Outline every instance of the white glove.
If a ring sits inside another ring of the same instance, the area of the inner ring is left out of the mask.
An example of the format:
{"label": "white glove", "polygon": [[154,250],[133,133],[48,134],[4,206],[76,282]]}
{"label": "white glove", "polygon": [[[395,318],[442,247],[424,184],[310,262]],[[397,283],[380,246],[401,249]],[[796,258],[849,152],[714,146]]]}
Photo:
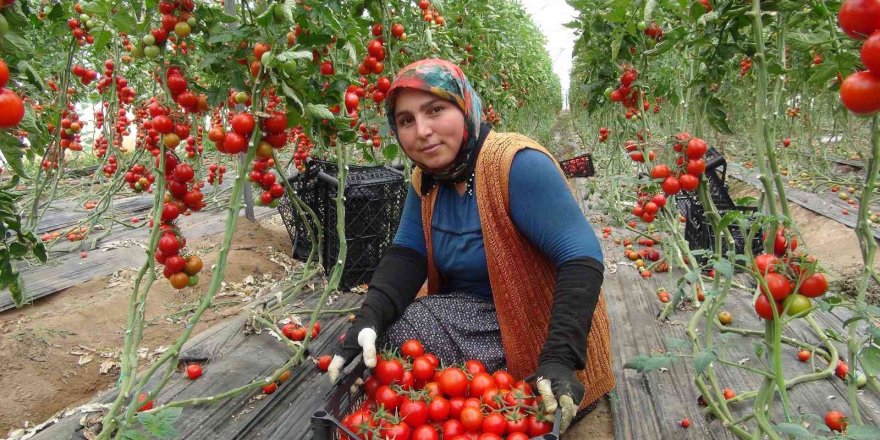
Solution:
{"label": "white glove", "polygon": [[550,379],[540,378],[537,382],[537,388],[539,393],[542,397],[545,408],[548,414],[555,414],[558,407],[561,407],[562,413],[560,427],[560,433],[564,433],[571,423],[572,419],[577,412],[578,406],[570,395],[564,393],[558,402],[552,391],[552,384]]}
{"label": "white glove", "polygon": [[[360,330],[357,337],[358,344],[362,349],[362,355],[365,365],[369,368],[375,367],[377,363],[377,354],[375,345],[377,337],[376,331],[372,327],[367,327]],[[336,354],[332,359],[328,369],[328,373],[331,383],[335,384],[339,378],[345,365],[357,356],[352,354],[348,360],[344,355]]]}

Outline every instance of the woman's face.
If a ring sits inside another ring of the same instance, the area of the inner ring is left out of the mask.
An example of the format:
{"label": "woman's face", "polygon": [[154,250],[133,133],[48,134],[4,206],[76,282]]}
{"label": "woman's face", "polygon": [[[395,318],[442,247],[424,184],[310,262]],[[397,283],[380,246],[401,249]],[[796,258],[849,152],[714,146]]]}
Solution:
{"label": "woman's face", "polygon": [[430,93],[421,90],[405,88],[398,92],[395,104],[395,118],[398,136],[404,150],[408,157],[432,171],[441,171],[453,163],[461,147],[465,130],[464,114],[455,104]]}

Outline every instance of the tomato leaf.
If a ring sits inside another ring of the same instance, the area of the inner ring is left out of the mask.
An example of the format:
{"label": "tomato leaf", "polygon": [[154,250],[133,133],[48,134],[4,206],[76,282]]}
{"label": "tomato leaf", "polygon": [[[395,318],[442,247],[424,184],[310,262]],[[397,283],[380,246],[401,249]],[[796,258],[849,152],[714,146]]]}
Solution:
{"label": "tomato leaf", "polygon": [[717,359],[717,354],[713,351],[709,350],[709,351],[704,350],[694,356],[693,363],[694,368],[697,374],[701,376],[705,370],[713,361]]}
{"label": "tomato leaf", "polygon": [[397,157],[398,153],[398,148],[396,144],[390,143],[382,147],[382,152],[384,157],[386,161],[390,161]]}
{"label": "tomato leaf", "polygon": [[661,354],[659,355],[639,355],[627,362],[624,366],[625,369],[632,369],[642,373],[644,373],[662,368],[668,368],[672,363],[674,359],[669,354]]}
{"label": "tomato leaf", "polygon": [[4,131],[0,131],[0,150],[5,158],[6,161],[17,175],[27,178],[27,174],[22,161],[24,150],[19,139],[11,135]]}
{"label": "tomato leaf", "polygon": [[717,272],[725,276],[725,277],[729,277],[733,276],[733,266],[731,262],[725,259],[714,261],[713,267]]}
{"label": "tomato leaf", "polygon": [[868,347],[861,350],[859,360],[862,367],[868,376],[877,376],[880,372],[880,348],[874,347]]}
{"label": "tomato leaf", "polygon": [[160,438],[174,438],[180,436],[173,424],[179,419],[182,412],[182,408],[176,407],[172,407],[153,413],[138,413],[138,420],[150,434]]}
{"label": "tomato leaf", "polygon": [[753,341],[753,348],[757,358],[763,358],[765,348],[762,342],[755,341],[754,343]]}
{"label": "tomato leaf", "polygon": [[130,429],[126,429],[122,434],[122,440],[147,440],[148,438],[146,435],[138,431]]}
{"label": "tomato leaf", "polygon": [[723,110],[721,101],[715,97],[710,97],[706,103],[706,112],[710,125],[718,131],[724,134],[733,135],[734,133],[728,123],[727,113]]}
{"label": "tomato leaf", "polygon": [[774,426],[777,432],[783,434],[796,437],[794,438],[813,438],[813,434],[811,432],[801,425],[793,423],[779,423]]}
{"label": "tomato leaf", "polygon": [[665,343],[667,350],[677,350],[682,349],[689,348],[691,344],[686,340],[678,338],[667,337],[665,339]]}
{"label": "tomato leaf", "polygon": [[329,109],[326,105],[320,104],[314,104],[310,103],[305,106],[305,113],[312,117],[322,119],[328,119],[332,120],[334,117],[334,115]]}
{"label": "tomato leaf", "polygon": [[847,438],[854,440],[874,440],[880,437],[880,428],[875,426],[865,425],[852,425],[847,428]]}

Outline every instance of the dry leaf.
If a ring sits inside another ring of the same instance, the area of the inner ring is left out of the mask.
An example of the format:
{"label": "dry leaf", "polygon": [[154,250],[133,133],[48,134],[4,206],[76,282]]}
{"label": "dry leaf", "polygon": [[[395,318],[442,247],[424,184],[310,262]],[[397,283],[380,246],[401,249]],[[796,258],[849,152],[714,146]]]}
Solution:
{"label": "dry leaf", "polygon": [[93,356],[91,355],[87,355],[83,354],[85,355],[80,356],[78,360],[78,366],[82,366],[89,363],[93,361]]}

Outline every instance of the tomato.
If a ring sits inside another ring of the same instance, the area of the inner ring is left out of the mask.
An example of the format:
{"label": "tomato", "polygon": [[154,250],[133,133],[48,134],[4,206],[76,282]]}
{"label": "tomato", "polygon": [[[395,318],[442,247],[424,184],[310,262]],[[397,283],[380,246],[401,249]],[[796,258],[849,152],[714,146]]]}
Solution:
{"label": "tomato", "polygon": [[477,408],[467,407],[462,409],[460,416],[460,420],[466,432],[478,432],[482,428],[483,418],[482,412]]}
{"label": "tomato", "polygon": [[481,361],[472,359],[465,362],[465,371],[472,376],[478,373],[487,371],[485,365]]}
{"label": "tomato", "polygon": [[754,258],[754,269],[761,274],[766,274],[770,272],[774,272],[774,266],[779,264],[780,260],[776,256],[769,254],[761,254]]}
{"label": "tomato", "polygon": [[402,25],[398,23],[394,23],[391,28],[391,32],[394,37],[399,38],[404,34],[405,29]]}
{"label": "tomato", "polygon": [[[346,416],[343,420],[343,425],[356,434],[362,434],[369,433],[372,429],[376,427],[376,423],[370,411],[362,408]],[[369,435],[364,438],[370,438]]]}
{"label": "tomato", "polygon": [[15,93],[8,89],[2,89],[0,92],[0,128],[11,128],[16,127],[23,118],[25,112],[22,99]]}
{"label": "tomato", "polygon": [[553,428],[553,422],[543,417],[539,417],[534,415],[529,415],[527,419],[528,419],[528,434],[532,437],[536,437],[541,435],[546,434],[551,432]]}
{"label": "tomato", "polygon": [[670,176],[670,170],[668,166],[664,164],[658,164],[653,167],[651,171],[652,178],[659,179],[665,179]]}
{"label": "tomato", "polygon": [[423,356],[417,356],[412,362],[412,372],[416,380],[424,382],[430,380],[434,373],[434,366],[432,362],[427,358]]}
{"label": "tomato", "polygon": [[381,438],[384,440],[409,440],[411,437],[411,430],[408,424],[402,423],[390,424],[392,423],[386,423],[382,426],[381,433]]}
{"label": "tomato", "polygon": [[253,115],[246,113],[240,113],[231,118],[231,125],[234,132],[239,134],[243,136],[248,136],[253,130],[255,126],[255,121]]}
{"label": "tomato", "polygon": [[846,0],[842,5],[839,14],[839,23],[841,28],[851,37],[857,39],[863,39],[873,34],[880,26],[880,3],[875,0]]}
{"label": "tomato", "polygon": [[306,335],[306,330],[303,326],[298,326],[291,331],[290,332],[290,338],[295,341],[302,341],[305,339]]}
{"label": "tomato", "polygon": [[870,115],[880,110],[880,76],[874,74],[869,71],[860,71],[852,74],[845,79],[840,87],[840,94],[842,103],[851,111],[858,115]]}
{"label": "tomato", "polygon": [[492,375],[496,385],[499,389],[505,390],[505,389],[509,390],[512,386],[515,381],[512,375],[506,371],[502,370],[498,370]]}
{"label": "tomato", "polygon": [[799,288],[798,292],[805,297],[814,298],[822,295],[828,290],[828,281],[823,273],[815,273],[803,280]]}
{"label": "tomato", "polygon": [[147,401],[148,393],[142,392],[138,395],[137,401],[139,404],[144,403],[139,407],[138,411],[146,411],[152,409],[154,404],[152,400]]}
{"label": "tomato", "polygon": [[841,379],[845,380],[847,376],[848,372],[848,366],[844,361],[840,360],[839,359],[837,367],[835,369],[835,375]]}
{"label": "tomato", "polygon": [[412,430],[410,440],[437,440],[440,438],[436,428],[430,425],[422,425]]}
{"label": "tomato", "polygon": [[706,163],[704,159],[700,158],[696,159],[692,159],[688,161],[686,167],[687,173],[693,175],[698,176],[702,175],[705,171],[706,167]]}
{"label": "tomato", "polygon": [[698,188],[700,183],[700,179],[696,176],[689,174],[684,174],[679,177],[679,181],[681,188],[686,191],[692,191]]}
{"label": "tomato", "polygon": [[461,397],[455,397],[448,399],[450,409],[449,414],[449,418],[459,419],[461,412],[464,408],[465,398]]}
{"label": "tomato", "polygon": [[807,315],[809,310],[811,310],[812,306],[810,299],[800,294],[795,293],[790,295],[784,300],[783,305],[787,309],[786,314],[792,316],[802,317]]}
{"label": "tomato", "polygon": [[429,403],[427,409],[430,420],[439,423],[445,421],[449,417],[450,409],[449,401],[442,397],[437,396]]}
{"label": "tomato", "polygon": [[270,394],[274,393],[277,389],[277,384],[273,382],[262,387],[262,391],[266,394]]}
{"label": "tomato", "polygon": [[377,378],[382,385],[389,385],[396,381],[400,381],[403,377],[404,367],[400,360],[396,359],[391,359],[387,360],[380,358],[373,370],[373,374],[375,374]]}
{"label": "tomato", "polygon": [[666,197],[662,194],[657,194],[652,198],[652,202],[659,208],[661,208],[666,205],[667,201]]}
{"label": "tomato", "polygon": [[203,372],[201,366],[197,364],[191,364],[187,366],[186,371],[187,376],[190,380],[194,380],[201,376]]}
{"label": "tomato", "polygon": [[401,400],[400,395],[387,385],[381,385],[376,391],[374,399],[378,405],[383,406],[386,411],[392,412],[399,407]]}
{"label": "tomato", "polygon": [[781,274],[775,273],[767,273],[764,277],[767,287],[766,291],[762,283],[761,288],[762,293],[767,294],[769,293],[775,300],[780,301],[784,300],[791,292],[792,288],[791,284],[787,277]]}
{"label": "tomato", "polygon": [[833,431],[841,432],[845,430],[847,426],[847,419],[845,415],[839,411],[834,410],[826,413],[825,418],[825,422],[828,427]]}
{"label": "tomato", "polygon": [[681,190],[681,186],[678,178],[673,176],[669,176],[663,181],[662,186],[663,190],[666,194],[671,195],[677,194]]}
{"label": "tomato", "polygon": [[425,384],[422,388],[423,391],[428,394],[429,398],[434,398],[442,395],[442,391],[440,389],[439,383],[431,381]]}
{"label": "tomato", "polygon": [[[483,393],[480,397],[481,402],[488,407],[492,409],[497,410],[501,408],[503,400],[503,398],[500,390],[496,388],[490,388],[483,392]],[[505,393],[509,393],[509,390],[504,390]]]}
{"label": "tomato", "polygon": [[230,132],[225,135],[223,142],[223,152],[230,154],[236,154],[241,153],[247,151],[247,146],[248,142],[246,138],[240,134],[236,132]]}
{"label": "tomato", "polygon": [[708,150],[708,147],[705,141],[700,138],[694,137],[688,141],[686,151],[685,149],[686,154],[689,159],[698,159],[704,156]]}
{"label": "tomato", "polygon": [[317,360],[316,366],[320,371],[325,372],[327,371],[332,359],[332,355],[321,355]]}
{"label": "tomato", "polygon": [[722,311],[717,314],[718,318],[722,325],[728,325],[732,323],[733,317],[730,313],[725,311]]}
{"label": "tomato", "polygon": [[474,375],[471,380],[469,394],[472,397],[478,397],[482,396],[484,392],[495,387],[496,386],[492,376],[485,372],[481,372]]}
{"label": "tomato", "polygon": [[735,391],[730,388],[724,388],[723,391],[723,397],[727,400],[733,399],[736,395]]}
{"label": "tomato", "polygon": [[424,348],[423,344],[419,340],[411,339],[404,342],[402,346],[401,352],[402,354],[411,358],[416,358],[424,354]]}
{"label": "tomato", "polygon": [[522,414],[518,413],[513,413],[508,415],[506,427],[506,433],[510,434],[515,433],[528,433],[529,427],[529,421],[527,417]]}
{"label": "tomato", "polygon": [[404,397],[401,402],[398,411],[401,420],[413,428],[420,426],[427,423],[429,417],[428,404],[421,400],[412,400],[408,397]]}
{"label": "tomato", "polygon": [[268,118],[264,119],[262,123],[264,128],[268,133],[272,134],[276,134],[284,132],[287,128],[287,124],[288,122],[286,114],[282,112],[273,112]]}
{"label": "tomato", "polygon": [[[755,311],[762,319],[769,320],[773,320],[773,313],[770,302],[769,298],[764,294],[758,295],[758,297],[754,305]],[[777,313],[781,311],[780,305],[777,303]]]}
{"label": "tomato", "polygon": [[679,423],[681,427],[685,428],[689,428],[691,424],[689,418],[683,418]]}
{"label": "tomato", "polygon": [[402,389],[407,390],[411,390],[415,385],[415,378],[410,370],[405,369],[403,375],[401,379],[398,383]]}
{"label": "tomato", "polygon": [[446,421],[442,425],[442,433],[444,439],[454,437],[452,436],[461,435],[465,433],[464,427],[460,421],[456,419],[451,419]]}
{"label": "tomato", "polygon": [[868,69],[871,72],[875,74],[880,74],[880,33],[875,32],[862,46],[860,54],[862,62]]}
{"label": "tomato", "polygon": [[811,352],[805,349],[802,349],[798,351],[797,355],[797,359],[801,362],[806,362],[812,357]]}
{"label": "tomato", "polygon": [[531,437],[523,433],[513,433],[506,437],[507,440],[527,440]]}
{"label": "tomato", "polygon": [[0,88],[5,87],[8,82],[10,75],[8,67],[6,63],[0,58]]}
{"label": "tomato", "polygon": [[178,239],[172,234],[165,234],[159,239],[158,244],[158,248],[162,253],[166,257],[176,255],[178,254],[180,248],[180,244]]}
{"label": "tomato", "polygon": [[189,285],[189,276],[184,272],[178,272],[172,274],[169,278],[171,285],[176,289],[183,289]]}
{"label": "tomato", "polygon": [[440,372],[440,388],[445,395],[449,397],[462,397],[467,395],[468,385],[469,385],[467,376],[461,369],[454,367],[448,367]]}
{"label": "tomato", "polygon": [[490,433],[498,435],[504,434],[507,426],[507,421],[503,415],[497,412],[493,412],[485,416],[482,421],[482,433]]}
{"label": "tomato", "polygon": [[[370,399],[374,399],[375,394],[377,390],[381,385],[378,380],[375,376],[369,376],[364,382],[363,386],[365,393]],[[303,328],[303,338],[305,332]]]}

